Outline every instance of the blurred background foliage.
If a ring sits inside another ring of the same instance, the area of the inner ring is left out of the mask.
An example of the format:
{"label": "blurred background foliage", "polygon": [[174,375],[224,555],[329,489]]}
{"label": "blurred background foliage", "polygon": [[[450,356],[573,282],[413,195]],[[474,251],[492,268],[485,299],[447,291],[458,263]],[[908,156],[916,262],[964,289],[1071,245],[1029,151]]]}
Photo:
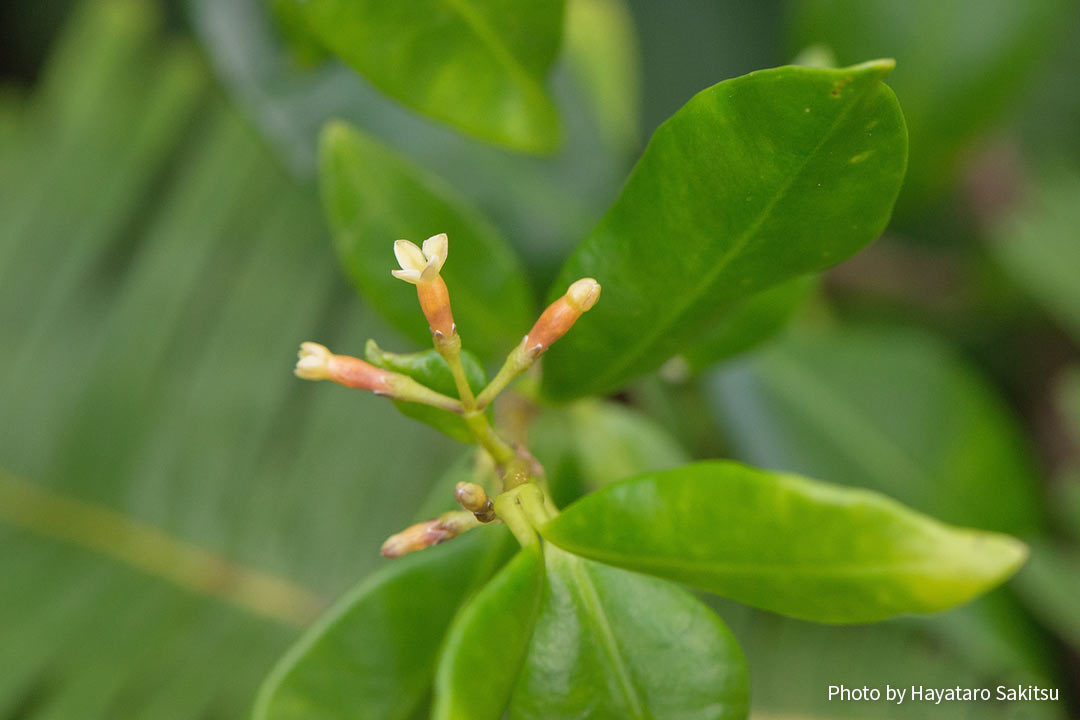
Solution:
{"label": "blurred background foliage", "polygon": [[[1066,0],[801,0],[773,2],[570,0],[548,86],[562,124],[563,145],[551,156],[525,156],[462,135],[392,101],[353,71],[281,36],[264,0],[41,0],[0,5],[0,574],[0,718],[225,718],[245,715],[258,680],[315,611],[374,567],[380,540],[409,521],[456,451],[448,440],[369,398],[296,382],[289,372],[297,341],[314,337],[356,355],[372,335],[387,349],[409,348],[357,298],[336,261],[314,186],[318,130],[329,117],[345,118],[454,187],[516,245],[537,291],[547,286],[565,255],[605,211],[651,131],[697,91],[728,77],[789,61],[808,47],[843,64],[889,55],[899,62],[891,78],[911,129],[910,169],[892,225],[879,242],[821,278],[752,299],[741,323],[616,397],[543,410],[531,427],[532,441],[563,501],[635,471],[673,466],[693,457],[731,457],[882,491],[947,521],[1016,533],[1033,542],[1032,562],[1008,587],[956,612],[869,627],[825,628],[714,601],[750,657],[755,718],[913,717],[911,706],[828,704],[826,686],[1049,684],[1063,688],[1062,705],[958,705],[919,709],[927,717],[1076,717],[1080,709],[1080,292],[1080,8]],[[749,353],[745,328],[779,328],[788,329]]]}

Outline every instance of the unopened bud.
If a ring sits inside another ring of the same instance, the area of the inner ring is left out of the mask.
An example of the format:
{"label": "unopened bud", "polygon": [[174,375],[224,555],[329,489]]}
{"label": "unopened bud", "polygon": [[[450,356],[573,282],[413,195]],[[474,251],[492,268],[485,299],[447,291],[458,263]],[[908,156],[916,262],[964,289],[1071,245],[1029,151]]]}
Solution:
{"label": "unopened bud", "polygon": [[297,377],[309,380],[329,380],[351,388],[365,389],[381,394],[390,394],[394,373],[376,367],[358,358],[342,355],[335,355],[325,346],[312,342],[303,342],[298,354],[299,358],[294,371]]}
{"label": "unopened bud", "polygon": [[495,519],[494,506],[483,487],[475,483],[463,482],[458,482],[455,491],[455,499],[465,509],[473,513],[477,520],[483,523],[491,522]]}
{"label": "unopened bud", "polygon": [[573,283],[564,295],[547,307],[526,337],[522,344],[527,354],[534,358],[542,353],[569,330],[583,313],[592,308],[599,298],[601,286],[594,278],[583,278]]}
{"label": "unopened bud", "polygon": [[391,271],[394,276],[417,286],[418,298],[423,312],[433,333],[438,337],[448,338],[454,334],[454,324],[451,310],[448,290],[440,274],[441,269],[448,255],[448,236],[444,233],[430,237],[424,241],[422,248],[407,240],[397,240],[394,245],[394,252],[401,269]]}
{"label": "unopened bud", "polygon": [[395,558],[442,543],[455,537],[477,525],[477,519],[470,513],[452,510],[436,518],[413,525],[387,539],[381,547],[381,554],[388,558]]}

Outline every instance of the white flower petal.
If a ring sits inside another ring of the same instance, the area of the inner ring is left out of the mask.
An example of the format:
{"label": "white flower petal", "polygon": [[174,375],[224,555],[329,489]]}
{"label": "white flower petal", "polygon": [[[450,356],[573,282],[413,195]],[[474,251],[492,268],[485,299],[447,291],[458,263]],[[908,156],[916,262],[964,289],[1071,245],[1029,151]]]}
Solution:
{"label": "white flower petal", "polygon": [[422,273],[420,270],[412,269],[403,269],[399,270],[392,270],[392,275],[397,278],[413,284],[419,284],[421,281]]}
{"label": "white flower petal", "polygon": [[423,246],[423,253],[429,263],[433,261],[436,263],[436,272],[439,272],[446,260],[448,253],[448,238],[445,232],[431,237],[424,241]]}
{"label": "white flower petal", "polygon": [[432,258],[424,269],[420,276],[420,282],[429,282],[435,280],[439,275],[440,267],[436,259]]}
{"label": "white flower petal", "polygon": [[427,259],[421,249],[411,242],[402,238],[394,242],[394,252],[400,267],[404,270],[414,270],[418,273],[422,272],[427,264]]}

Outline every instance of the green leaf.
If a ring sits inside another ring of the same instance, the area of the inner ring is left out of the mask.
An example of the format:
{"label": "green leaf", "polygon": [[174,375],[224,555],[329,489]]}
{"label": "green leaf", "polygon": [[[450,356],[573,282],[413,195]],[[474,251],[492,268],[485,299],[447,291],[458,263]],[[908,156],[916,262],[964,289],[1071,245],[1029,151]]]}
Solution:
{"label": "green leaf", "polygon": [[548,583],[528,655],[510,705],[509,720],[556,720],[586,718],[593,720],[672,720],[690,718],[705,720],[742,720],[747,714],[748,684],[745,660],[734,638],[721,619],[688,592],[672,584],[597,564],[545,546]]}
{"label": "green leaf", "polygon": [[[435,349],[407,354],[390,353],[381,349],[374,340],[369,340],[365,347],[365,360],[378,367],[404,374],[445,395],[457,397],[456,385],[448,364]],[[468,427],[459,415],[426,405],[395,400],[394,404],[404,415],[428,424],[460,442],[471,443],[475,441]],[[487,385],[487,376],[478,360],[469,351],[462,351],[461,356],[468,383],[476,394]]]}
{"label": "green leaf", "polygon": [[1032,546],[1032,555],[1028,564],[1017,576],[1015,586],[1022,599],[1041,621],[1052,629],[1075,649],[1080,647],[1080,564],[1080,553],[1075,548],[1067,549],[1042,540]]}
{"label": "green leaf", "polygon": [[492,575],[506,555],[509,535],[505,528],[488,526],[475,529],[452,541],[394,560],[342,597],[303,636],[270,673],[259,692],[254,711],[255,720],[309,720],[313,718],[361,717],[372,720],[408,719],[430,691],[438,650],[457,607]]}
{"label": "green leaf", "polygon": [[1017,570],[1026,557],[1026,546],[1009,536],[951,527],[910,510],[884,496],[868,491],[836,488],[797,476],[769,473],[731,462],[711,461],[626,480],[580,500],[540,529],[545,538],[566,550],[591,559],[684,582],[753,606],[803,619],[840,623],[876,621],[904,613],[937,611],[961,604],[1001,583]]}
{"label": "green leaf", "polygon": [[738,458],[750,463],[883,492],[916,509],[955,524],[1024,535],[1034,532],[1042,523],[1037,492],[1039,477],[1020,427],[992,386],[950,348],[922,330],[859,326],[792,333],[758,353],[719,371],[710,382],[712,404],[723,423]]}
{"label": "green leaf", "polygon": [[1080,245],[1076,241],[1076,229],[1080,220],[1080,172],[1056,171],[1034,180],[1025,187],[1025,196],[1019,205],[992,228],[990,249],[1005,272],[1033,296],[1073,338],[1080,340],[1080,287],[1075,280],[1080,274]]}
{"label": "green leaf", "polygon": [[922,204],[940,199],[956,179],[960,163],[979,134],[995,126],[1030,81],[1053,43],[1052,39],[1069,5],[1061,0],[1035,0],[1019,3],[1008,0],[879,0],[870,3],[859,0],[798,0],[791,4],[788,51],[792,53],[817,42],[829,46],[841,63],[856,62],[869,55],[894,57],[899,67],[890,81],[902,101],[911,136],[912,158],[897,212],[916,210]]}
{"label": "green leaf", "polygon": [[613,207],[567,262],[551,292],[555,297],[577,278],[592,275],[605,287],[599,303],[547,354],[544,377],[547,394],[561,399],[614,390],[634,376],[654,369],[701,337],[736,301],[789,279],[839,263],[875,238],[886,225],[905,169],[907,131],[895,96],[881,81],[894,65],[884,60],[839,70],[786,67],[752,73],[703,90],[657,130]]}
{"label": "green leaf", "polygon": [[449,235],[449,257],[441,272],[449,287],[455,321],[466,346],[486,360],[513,348],[532,324],[533,309],[528,284],[517,257],[490,223],[458,197],[453,189],[363,133],[337,121],[326,126],[321,139],[321,192],[339,255],[351,280],[375,308],[416,343],[428,346],[431,334],[417,304],[415,287],[390,275],[397,266],[393,252],[393,240],[403,237],[419,244],[427,237],[443,232]]}
{"label": "green leaf", "polygon": [[563,407],[544,407],[530,426],[530,449],[547,471],[549,488],[557,505],[564,506],[586,493],[632,475],[674,468],[691,461],[688,453],[665,429],[650,418],[628,406],[599,400],[582,400]]}
{"label": "green leaf", "polygon": [[697,341],[682,353],[692,370],[702,370],[716,363],[747,351],[771,338],[781,330],[812,293],[818,284],[818,276],[810,275],[780,284],[737,303],[725,314]]}
{"label": "green leaf", "polygon": [[523,5],[497,0],[451,0],[385,4],[376,0],[289,0],[279,4],[279,16],[295,22],[293,34],[309,34],[384,92],[416,110],[474,136],[521,151],[539,153],[553,151],[561,138],[556,110],[545,89],[545,79],[557,53],[562,33],[563,0],[540,0]]}
{"label": "green leaf", "polygon": [[435,696],[432,720],[499,720],[503,715],[524,661],[539,610],[544,582],[543,556],[538,543],[524,548],[472,599],[462,608],[452,623],[441,653],[435,679]]}

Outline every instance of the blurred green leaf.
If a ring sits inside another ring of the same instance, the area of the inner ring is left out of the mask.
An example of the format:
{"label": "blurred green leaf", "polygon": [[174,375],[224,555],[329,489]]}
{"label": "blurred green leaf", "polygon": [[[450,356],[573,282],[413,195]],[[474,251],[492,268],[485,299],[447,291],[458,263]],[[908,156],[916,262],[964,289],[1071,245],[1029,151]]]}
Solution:
{"label": "blurred green leaf", "polygon": [[459,197],[453,188],[357,130],[338,122],[327,126],[321,141],[321,191],[339,255],[348,275],[371,304],[419,345],[430,345],[430,331],[418,305],[415,287],[390,275],[397,265],[393,252],[393,240],[403,237],[418,244],[431,235],[446,232],[449,237],[449,258],[441,271],[450,289],[454,317],[466,347],[486,361],[513,348],[531,325],[533,304],[519,260],[493,226]]}
{"label": "blurred green leaf", "polygon": [[[374,340],[369,340],[365,347],[365,359],[378,367],[404,374],[444,395],[457,398],[457,388],[449,367],[440,354],[435,349],[407,354],[390,353],[381,349]],[[475,440],[463,419],[458,415],[429,406],[395,400],[394,404],[405,415],[430,425],[460,442],[471,443]],[[461,351],[461,357],[467,380],[474,393],[479,393],[487,383],[487,376],[478,360],[469,351]]]}
{"label": "blurred green leaf", "polygon": [[[878,327],[849,327],[791,333],[761,351],[724,367],[710,382],[711,401],[738,458],[757,465],[881,491],[922,512],[954,524],[1030,536],[1042,529],[1043,519],[1037,492],[1039,477],[1020,428],[992,387],[946,345],[921,331]],[[927,624],[927,629],[946,638],[991,672],[1002,673],[1025,665],[1043,673],[1048,662],[1044,647],[1012,600],[997,593]]]}
{"label": "blurred green leaf", "polygon": [[553,298],[579,277],[593,276],[605,287],[600,301],[546,357],[544,383],[549,395],[562,399],[614,390],[633,376],[654,369],[698,338],[733,302],[795,276],[837,264],[869,242],[885,227],[902,178],[906,159],[906,133],[897,100],[881,80],[893,68],[891,62],[879,61],[836,71],[791,67],[766,70],[720,83],[700,93],[657,130],[614,206],[568,261],[551,291]]}
{"label": "blurred green leaf", "polygon": [[1075,548],[1067,549],[1048,542],[1042,542],[1032,546],[1032,555],[1028,565],[1018,574],[1015,584],[1019,593],[1038,618],[1074,648],[1080,648],[1080,553]]}
{"label": "blurred green leaf", "polygon": [[560,140],[557,113],[545,89],[546,77],[559,49],[564,0],[542,0],[523,5],[497,0],[460,0],[387,5],[376,0],[276,0],[279,17],[298,26],[292,28],[293,34],[309,34],[381,89],[410,107],[475,136],[522,151],[541,153],[554,150]]}
{"label": "blurred green leaf", "polygon": [[259,692],[253,716],[257,720],[308,720],[312,718],[361,717],[373,720],[409,718],[429,693],[439,647],[458,605],[493,575],[507,555],[509,533],[503,527],[489,526],[475,529],[454,540],[393,561],[345,595],[312,626],[271,672]]}
{"label": "blurred green leaf", "polygon": [[568,551],[590,559],[686,583],[761,608],[803,619],[840,623],[876,621],[904,613],[933,612],[964,603],[1007,579],[1023,562],[1027,552],[1023,544],[1008,536],[949,527],[876,493],[837,488],[796,476],[773,474],[730,462],[704,462],[665,472],[644,475],[612,485],[575,503],[541,529],[545,538]]}
{"label": "blurred green leaf", "polygon": [[524,661],[541,602],[545,576],[542,552],[538,543],[524,548],[483,588],[460,611],[451,625],[441,652],[435,680],[435,696],[432,720],[499,720],[503,715]]}
{"label": "blurred green leaf", "polygon": [[793,54],[809,45],[820,43],[832,49],[840,63],[856,62],[868,56],[896,58],[898,70],[889,80],[901,101],[911,136],[910,164],[897,212],[908,213],[943,196],[956,180],[959,162],[980,133],[997,124],[1033,78],[1069,5],[1061,0],[1033,0],[1018,3],[1011,0],[879,0],[870,3],[859,0],[796,0],[791,5],[788,52]]}
{"label": "blurred green leaf", "polygon": [[[566,137],[559,153],[546,157],[517,155],[472,139],[410,111],[370,86],[350,68],[335,62],[302,71],[273,26],[266,0],[190,0],[192,21],[226,87],[294,173],[306,179],[317,173],[316,141],[325,122],[333,118],[345,119],[447,181],[496,222],[526,260],[527,269],[538,287],[548,284],[574,243],[591,229],[598,215],[615,198],[633,158],[606,133],[611,116],[597,117],[596,99],[606,96],[604,91],[587,83],[623,77],[632,63],[614,51],[634,45],[631,38],[616,40],[615,35],[632,26],[624,2],[606,6],[613,14],[603,38],[583,42],[595,13],[566,11],[567,37],[550,79]],[[568,26],[583,22],[584,30]],[[624,90],[624,102],[629,102],[629,90]]]}
{"label": "blurred green leaf", "polygon": [[1004,270],[1034,297],[1072,336],[1080,341],[1080,285],[1075,281],[1080,275],[1080,245],[1077,241],[1077,228],[1080,223],[1080,173],[1072,171],[1057,171],[1030,182],[1026,187],[1026,194],[1019,206],[999,221],[991,231],[991,250]]}
{"label": "blurred green leaf", "polygon": [[711,383],[712,404],[725,426],[739,458],[757,465],[829,479],[842,484],[870,488],[891,495],[916,509],[955,524],[1026,535],[1042,525],[1037,497],[1038,474],[1018,425],[994,390],[947,346],[921,331],[878,327],[850,327],[792,333],[761,351],[718,372]]}
{"label": "blurred green leaf", "polygon": [[545,407],[532,423],[529,435],[529,447],[548,473],[548,482],[552,496],[557,505],[564,506],[586,493],[627,477],[645,472],[672,469],[690,461],[689,455],[665,429],[645,415],[628,406],[597,400],[583,400],[561,407]]}
{"label": "blurred green leaf", "polygon": [[640,125],[641,105],[639,52],[632,17],[622,0],[569,0],[566,4],[566,18],[562,51],[570,72],[578,78],[578,84],[585,90],[583,99],[590,107],[592,115],[601,127],[604,140],[623,153],[637,150],[641,132]]}
{"label": "blurred green leaf", "polygon": [[0,176],[0,341],[7,350],[0,354],[0,604],[0,717],[158,720],[243,716],[264,673],[318,606],[375,564],[379,542],[407,521],[451,445],[400,417],[383,401],[342,390],[297,382],[289,373],[297,342],[317,334],[332,345],[359,346],[370,334],[388,332],[356,305],[334,262],[315,193],[289,180],[248,125],[221,103],[193,46],[160,33],[154,5],[136,0],[80,2],[34,92],[27,98]]}
{"label": "blurred green leaf", "polygon": [[746,662],[733,636],[720,619],[691,594],[673,584],[630,573],[569,555],[545,544],[548,583],[526,661],[512,699],[509,720],[557,720],[586,717],[601,720],[648,717],[660,720],[693,717],[715,720],[742,719],[746,716],[748,689]]}
{"label": "blurred green leaf", "polygon": [[791,317],[809,297],[818,285],[818,276],[810,275],[783,283],[738,302],[696,341],[681,354],[686,360],[692,370],[698,371],[747,351],[771,338],[783,328]]}

